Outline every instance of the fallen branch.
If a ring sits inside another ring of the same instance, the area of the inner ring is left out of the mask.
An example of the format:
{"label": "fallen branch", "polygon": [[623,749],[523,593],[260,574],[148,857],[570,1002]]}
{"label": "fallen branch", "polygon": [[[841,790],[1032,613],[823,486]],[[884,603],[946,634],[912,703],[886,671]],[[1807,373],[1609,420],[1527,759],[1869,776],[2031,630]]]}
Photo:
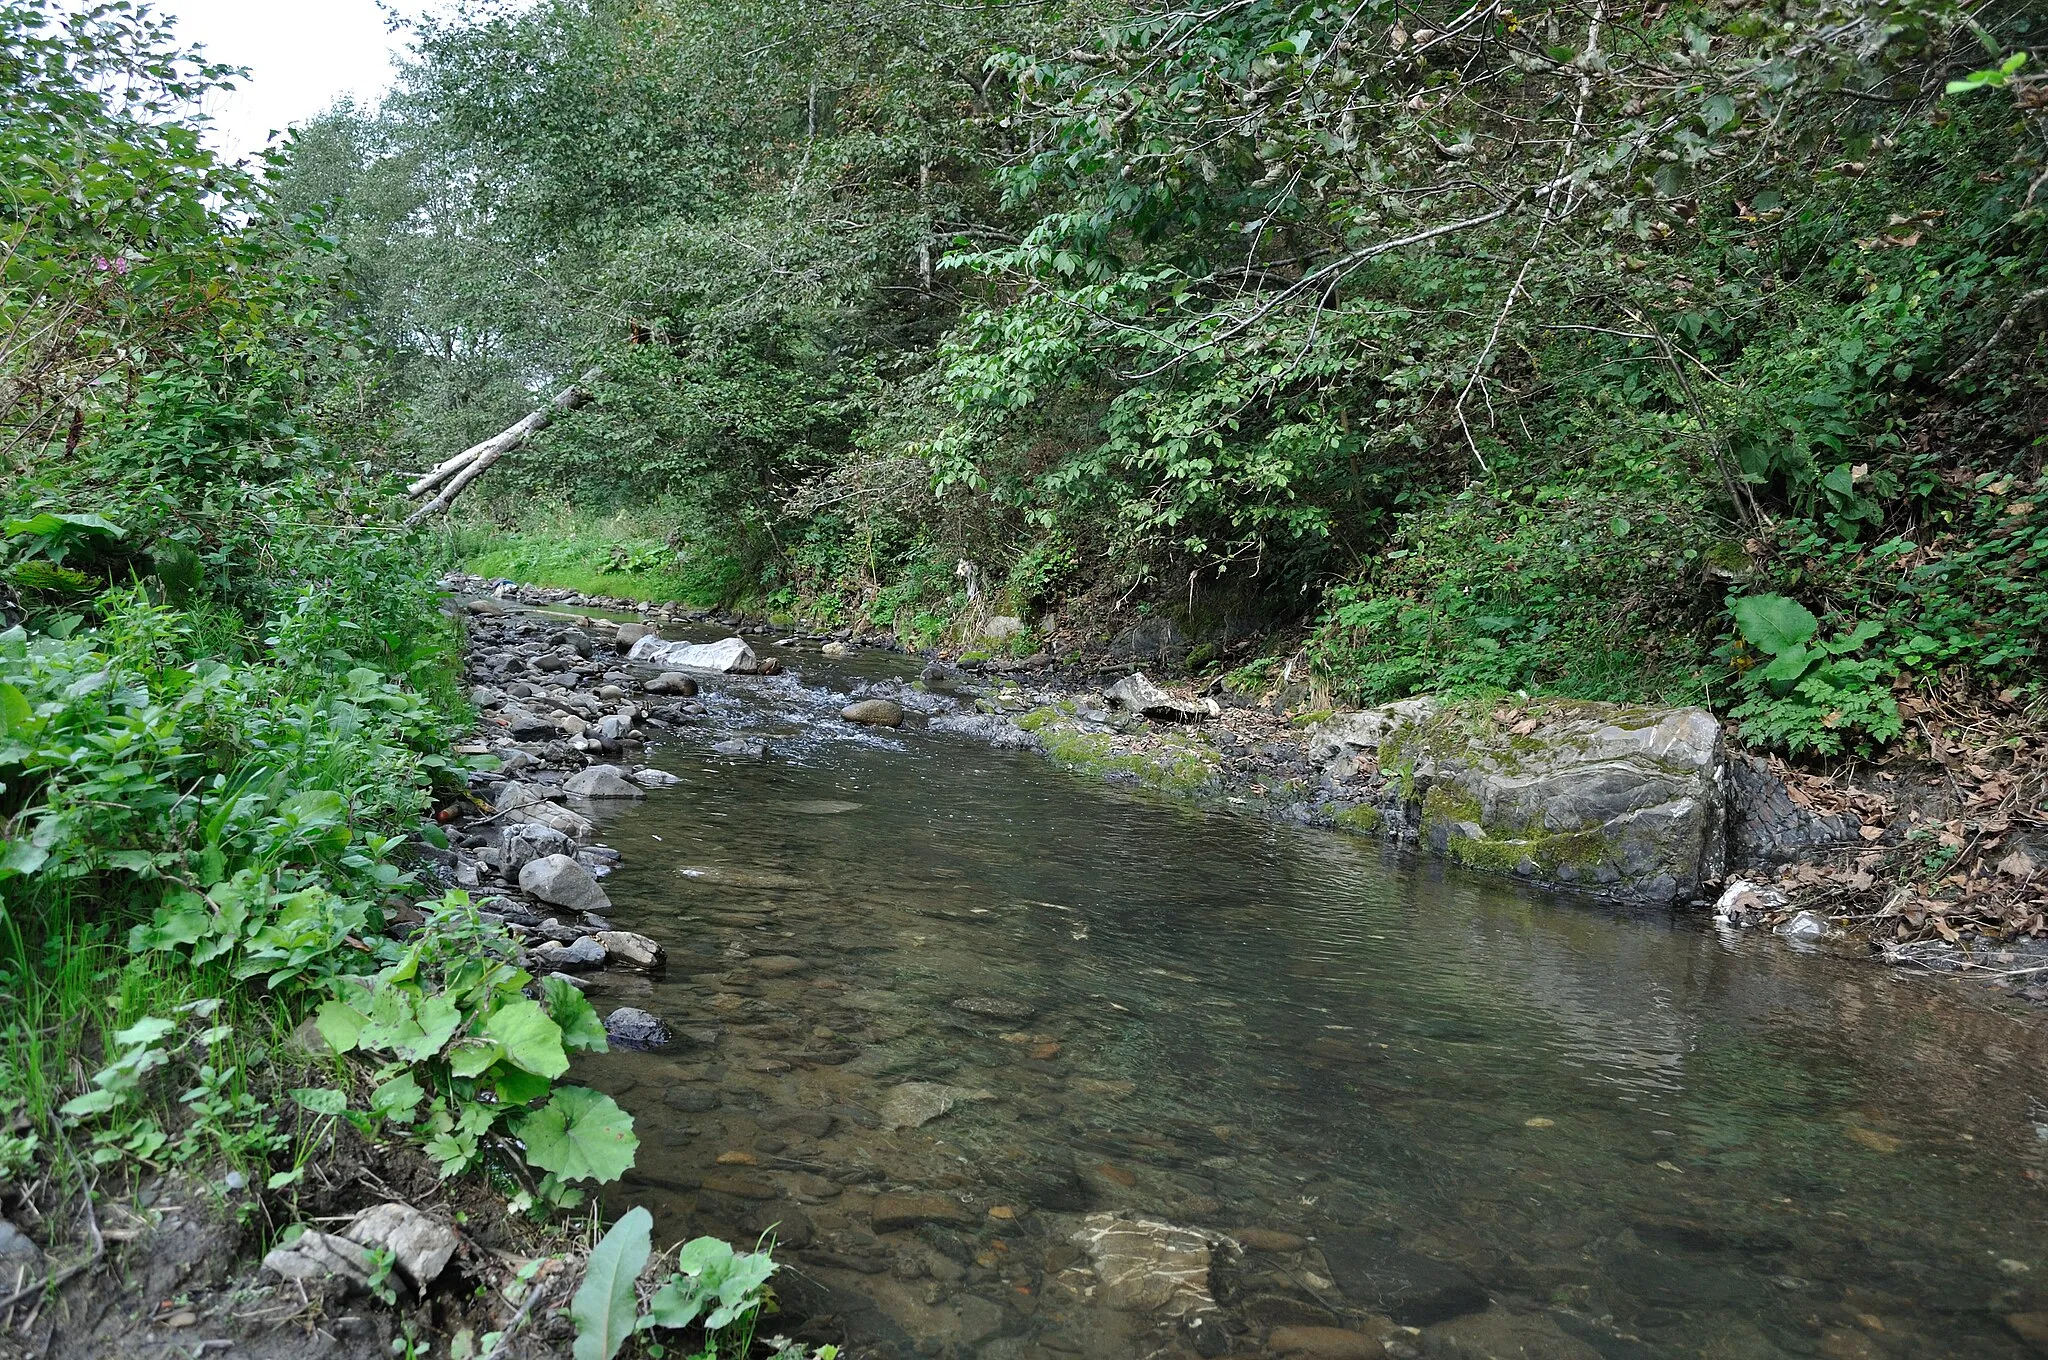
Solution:
{"label": "fallen branch", "polygon": [[407,494],[416,498],[445,480],[446,485],[439,493],[405,520],[405,527],[412,527],[434,514],[447,511],[458,496],[503,456],[517,449],[550,425],[558,412],[577,410],[594,399],[587,387],[603,375],[601,369],[593,368],[576,383],[560,392],[548,406],[534,412],[506,430],[438,466],[410,486]]}

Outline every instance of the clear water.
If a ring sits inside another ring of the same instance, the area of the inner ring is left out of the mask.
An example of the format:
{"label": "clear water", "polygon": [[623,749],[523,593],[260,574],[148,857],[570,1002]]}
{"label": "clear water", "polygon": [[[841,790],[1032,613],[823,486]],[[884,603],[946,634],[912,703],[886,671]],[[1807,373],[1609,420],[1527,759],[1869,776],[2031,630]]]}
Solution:
{"label": "clear water", "polygon": [[[1356,1324],[1372,1302],[1334,1266],[1374,1241],[1455,1265],[1487,1292],[1525,1355],[1569,1357],[2019,1357],[2030,1352],[2002,1319],[2048,1305],[2048,1026],[1934,983],[1849,959],[1795,955],[1774,939],[1723,939],[1694,917],[1548,897],[1392,854],[1365,840],[1165,803],[935,733],[865,733],[837,721],[834,696],[789,677],[726,685],[703,729],[652,754],[684,783],[604,815],[603,838],[626,855],[608,882],[616,923],[663,941],[672,965],[655,981],[613,980],[602,1003],[643,1005],[697,1036],[660,1053],[600,1056],[584,1074],[636,1114],[642,1166],[614,1198],[654,1209],[661,1235],[740,1234],[798,1210],[812,1229],[782,1282],[791,1326],[849,1333],[875,1355],[1023,1357],[1195,1354],[1184,1332],[1085,1296],[1070,1240],[1084,1213],[1120,1209],[1229,1236],[1256,1227],[1309,1238],[1303,1250],[1220,1255],[1215,1277],[1240,1352],[1276,1323]],[[866,1127],[896,1084],[914,1079],[985,1094],[918,1128]],[[944,1195],[961,1206],[961,1225],[872,1234],[873,1193]],[[716,757],[708,744],[743,731],[768,739],[764,760]],[[1029,1019],[968,1015],[951,1004],[971,996],[1029,1005]],[[1412,1338],[1427,1354],[1495,1354],[1450,1344],[1457,1326]],[[837,1111],[825,1137],[788,1129],[789,1111]],[[814,684],[847,684],[814,656],[794,659]]]}

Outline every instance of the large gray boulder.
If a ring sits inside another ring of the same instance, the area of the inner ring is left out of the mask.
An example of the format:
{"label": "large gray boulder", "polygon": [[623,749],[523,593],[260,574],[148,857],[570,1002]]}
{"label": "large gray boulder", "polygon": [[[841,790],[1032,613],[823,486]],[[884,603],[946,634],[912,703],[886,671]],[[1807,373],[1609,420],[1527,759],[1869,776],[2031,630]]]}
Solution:
{"label": "large gray boulder", "polygon": [[589,767],[570,776],[564,783],[564,792],[576,797],[602,799],[644,799],[644,790],[628,781],[621,769],[615,765],[601,764]]}
{"label": "large gray boulder", "polygon": [[537,824],[550,827],[575,840],[586,839],[594,833],[595,825],[587,819],[552,800],[551,791],[540,786],[511,781],[501,786],[494,798],[493,809],[501,825]]}
{"label": "large gray boulder", "polygon": [[516,882],[520,873],[528,864],[547,856],[569,854],[574,848],[574,842],[569,836],[554,828],[537,822],[529,822],[502,827],[499,839],[500,850],[499,871],[506,880]]}
{"label": "large gray boulder", "polygon": [[1414,701],[1333,720],[1317,729],[1310,744],[1340,791],[1362,796],[1363,805],[1345,819],[1361,829],[1382,829],[1414,840],[1454,861],[1531,880],[1591,889],[1629,900],[1667,903],[1719,878],[1725,870],[1727,758],[1718,721],[1704,708],[1661,709],[1544,699],[1516,709],[1485,701],[1441,705]]}
{"label": "large gray boulder", "polygon": [[760,671],[760,661],[745,640],[735,637],[708,644],[666,641],[656,636],[647,636],[633,644],[628,653],[629,659],[672,670],[751,674]]}
{"label": "large gray boulder", "polygon": [[609,898],[588,871],[572,857],[562,854],[554,854],[530,862],[519,872],[518,881],[521,890],[546,903],[585,913],[601,913],[610,909]]}

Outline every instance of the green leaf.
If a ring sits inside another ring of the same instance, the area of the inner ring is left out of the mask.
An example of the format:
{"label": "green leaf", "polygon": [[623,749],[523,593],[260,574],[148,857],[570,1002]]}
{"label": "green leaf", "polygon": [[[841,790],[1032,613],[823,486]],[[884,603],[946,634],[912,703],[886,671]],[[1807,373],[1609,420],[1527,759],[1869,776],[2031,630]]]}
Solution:
{"label": "green leaf", "polygon": [[467,1038],[456,1041],[448,1050],[447,1057],[451,1073],[458,1078],[474,1078],[481,1075],[505,1055],[502,1046],[490,1040]]}
{"label": "green leaf", "polygon": [[546,1105],[515,1122],[514,1131],[525,1145],[528,1163],[568,1180],[594,1179],[604,1184],[616,1179],[632,1166],[638,1143],[631,1116],[622,1111],[609,1097],[587,1088],[565,1087],[556,1091]]}
{"label": "green leaf", "polygon": [[121,1103],[122,1096],[113,1090],[103,1089],[86,1093],[67,1102],[58,1111],[68,1117],[80,1117],[110,1111]]}
{"label": "green leaf", "polygon": [[401,1123],[410,1122],[417,1107],[425,1097],[425,1092],[410,1072],[400,1074],[376,1088],[371,1097],[370,1110],[375,1115]]}
{"label": "green leaf", "polygon": [[561,1029],[565,1046],[574,1051],[608,1052],[608,1042],[603,1023],[588,999],[575,987],[562,979],[550,977],[542,981],[542,995],[548,1013]]}
{"label": "green leaf", "polygon": [[583,1279],[570,1304],[569,1313],[577,1331],[572,1353],[575,1360],[612,1360],[636,1329],[637,1311],[635,1284],[650,1255],[651,1213],[637,1206],[621,1217],[590,1254]]}
{"label": "green leaf", "polygon": [[152,1044],[173,1031],[177,1024],[169,1019],[157,1017],[146,1017],[127,1029],[118,1032],[113,1036],[116,1044],[125,1047],[131,1047]]}
{"label": "green leaf", "polygon": [[1773,661],[1758,672],[1761,679],[1770,682],[1786,682],[1798,680],[1811,664],[1819,660],[1822,654],[1800,645],[1795,645],[1777,656]]}
{"label": "green leaf", "polygon": [[508,1062],[530,1073],[553,1080],[567,1071],[569,1064],[563,1048],[563,1031],[535,1001],[520,998],[496,1010],[485,1023],[484,1035],[502,1045]]}
{"label": "green leaf", "polygon": [[32,707],[21,691],[11,684],[0,683],[0,738],[24,734],[33,723],[34,716]]}
{"label": "green leaf", "polygon": [[419,1038],[393,1049],[397,1056],[409,1062],[421,1062],[440,1053],[462,1023],[463,1017],[457,1005],[445,995],[428,998],[419,1006],[418,1021],[421,1032]]}
{"label": "green leaf", "polygon": [[313,1113],[321,1115],[340,1115],[347,1109],[347,1098],[344,1092],[329,1088],[297,1088],[289,1092],[295,1103]]}
{"label": "green leaf", "polygon": [[1767,595],[1740,598],[1732,602],[1731,609],[1743,638],[1758,649],[1774,656],[1807,641],[1818,629],[1818,619],[1802,605],[1784,596]]}
{"label": "green leaf", "polygon": [[316,1013],[315,1024],[322,1037],[336,1054],[343,1054],[354,1050],[358,1045],[362,1033],[369,1021],[361,1012],[341,1001],[331,1000],[323,1004]]}

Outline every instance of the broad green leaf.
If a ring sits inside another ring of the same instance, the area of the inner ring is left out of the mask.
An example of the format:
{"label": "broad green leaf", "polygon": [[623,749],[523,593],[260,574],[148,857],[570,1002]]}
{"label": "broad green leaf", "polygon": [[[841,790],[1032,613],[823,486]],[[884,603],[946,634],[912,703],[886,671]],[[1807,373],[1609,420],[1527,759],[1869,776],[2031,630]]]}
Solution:
{"label": "broad green leaf", "polygon": [[574,1086],[557,1089],[546,1105],[515,1122],[514,1131],[526,1147],[527,1161],[538,1168],[554,1173],[565,1181],[591,1179],[606,1183],[616,1179],[632,1166],[639,1142],[633,1132],[633,1120],[607,1096],[592,1090]]}
{"label": "broad green leaf", "polygon": [[561,1029],[565,1046],[572,1051],[608,1052],[607,1035],[602,1021],[589,1001],[577,988],[559,978],[544,979],[542,986],[543,998],[548,1013]]}
{"label": "broad green leaf", "polygon": [[127,1029],[117,1032],[113,1037],[116,1044],[126,1047],[152,1044],[174,1030],[177,1026],[174,1021],[159,1017],[146,1017]]}
{"label": "broad green leaf", "polygon": [[20,690],[10,684],[0,683],[0,738],[25,733],[33,722],[33,708]]}
{"label": "broad green leaf", "polygon": [[331,1000],[322,1004],[316,1014],[315,1025],[322,1037],[336,1055],[351,1052],[358,1046],[361,1035],[368,1022],[361,1012],[339,1000]]}
{"label": "broad green leaf", "polygon": [[637,1311],[635,1284],[650,1255],[651,1214],[643,1207],[634,1207],[618,1220],[590,1254],[583,1279],[572,1300],[568,1311],[577,1331],[572,1353],[575,1360],[612,1360],[636,1329]]}
{"label": "broad green leaf", "polygon": [[1743,638],[1758,649],[1774,656],[1809,640],[1818,628],[1818,619],[1802,605],[1784,596],[1766,595],[1740,598],[1732,602],[1731,609]]}
{"label": "broad green leaf", "polygon": [[447,1057],[451,1073],[458,1078],[475,1078],[485,1072],[505,1054],[502,1046],[495,1042],[483,1039],[466,1038],[457,1041],[448,1048]]}
{"label": "broad green leaf", "polygon": [[110,1111],[121,1103],[122,1097],[113,1090],[101,1089],[84,1094],[65,1103],[58,1112],[68,1117],[80,1117]]}
{"label": "broad green leaf", "polygon": [[484,1024],[484,1035],[503,1046],[507,1060],[517,1067],[539,1076],[552,1079],[567,1071],[569,1064],[563,1048],[561,1029],[536,1002],[522,998],[497,1009]]}
{"label": "broad green leaf", "polygon": [[1810,664],[1819,659],[1821,654],[1802,645],[1795,645],[1781,653],[1758,673],[1762,679],[1771,682],[1786,682],[1795,681],[1803,675]]}
{"label": "broad green leaf", "polygon": [[457,1005],[444,995],[427,998],[419,1007],[418,1022],[421,1033],[419,1038],[394,1049],[398,1057],[412,1062],[420,1062],[439,1054],[461,1025],[463,1017]]}

